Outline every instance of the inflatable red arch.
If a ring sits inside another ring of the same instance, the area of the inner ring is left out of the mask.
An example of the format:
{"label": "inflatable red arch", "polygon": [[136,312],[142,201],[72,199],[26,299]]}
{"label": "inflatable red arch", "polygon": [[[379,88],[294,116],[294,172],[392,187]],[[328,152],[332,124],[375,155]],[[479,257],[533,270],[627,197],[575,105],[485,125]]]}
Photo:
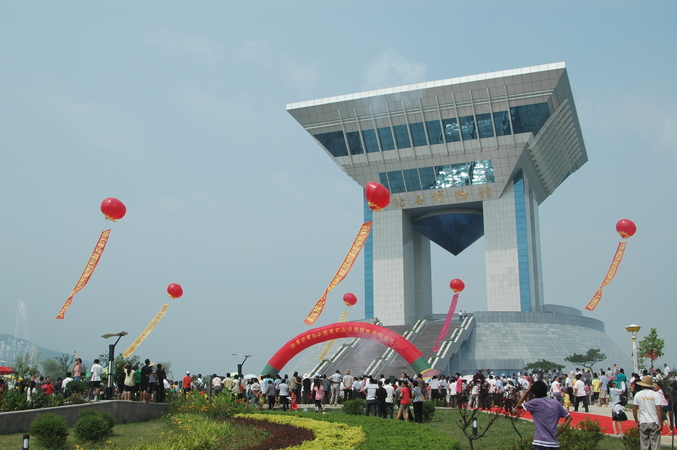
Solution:
{"label": "inflatable red arch", "polygon": [[340,322],[312,329],[300,334],[289,341],[278,350],[261,373],[276,376],[288,362],[299,353],[312,346],[327,341],[340,338],[349,338],[354,337],[374,340],[394,350],[410,364],[416,373],[421,373],[431,368],[429,364],[420,351],[410,342],[399,334],[388,329],[374,324],[355,322]]}

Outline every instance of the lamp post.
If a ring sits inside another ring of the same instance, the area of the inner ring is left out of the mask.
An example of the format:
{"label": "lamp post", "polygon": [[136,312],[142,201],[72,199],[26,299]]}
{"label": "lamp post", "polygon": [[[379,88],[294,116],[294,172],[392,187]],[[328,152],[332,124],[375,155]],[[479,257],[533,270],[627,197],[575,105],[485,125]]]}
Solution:
{"label": "lamp post", "polygon": [[113,334],[105,334],[100,337],[107,339],[111,337],[118,336],[118,338],[114,344],[109,344],[108,372],[107,386],[106,391],[106,399],[111,400],[113,396],[113,367],[114,359],[115,347],[119,341],[122,336],[125,336],[129,333],[123,331]]}
{"label": "lamp post", "polygon": [[248,355],[237,353],[232,353],[233,356],[243,356],[245,357],[242,363],[238,365],[238,378],[240,382],[241,383],[242,383],[242,379],[243,373],[242,369],[244,364],[248,358],[252,356],[253,355]]}
{"label": "lamp post", "polygon": [[630,324],[632,325],[626,326],[626,330],[631,334],[633,345],[633,355],[634,373],[639,373],[638,362],[637,347],[636,340],[637,334],[641,328],[641,327],[635,324]]}

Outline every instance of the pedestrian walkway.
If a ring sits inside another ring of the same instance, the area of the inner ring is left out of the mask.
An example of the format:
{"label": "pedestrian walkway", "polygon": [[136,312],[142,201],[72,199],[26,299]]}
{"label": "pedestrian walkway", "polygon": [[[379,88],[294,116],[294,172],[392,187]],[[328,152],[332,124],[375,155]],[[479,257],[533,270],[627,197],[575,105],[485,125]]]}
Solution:
{"label": "pedestrian walkway", "polygon": [[[586,418],[593,420],[598,421],[604,433],[613,436],[612,420],[610,407],[602,407],[590,404],[588,413],[584,412],[582,407],[579,407],[579,412],[570,411],[572,418],[571,426],[575,426]],[[623,422],[623,430],[635,427],[635,422],[632,413],[631,404],[630,408],[626,409],[627,421]],[[669,435],[670,430],[664,426],[661,441],[662,445],[671,445],[673,441],[673,436]],[[531,420],[530,414],[526,411],[523,418]]]}

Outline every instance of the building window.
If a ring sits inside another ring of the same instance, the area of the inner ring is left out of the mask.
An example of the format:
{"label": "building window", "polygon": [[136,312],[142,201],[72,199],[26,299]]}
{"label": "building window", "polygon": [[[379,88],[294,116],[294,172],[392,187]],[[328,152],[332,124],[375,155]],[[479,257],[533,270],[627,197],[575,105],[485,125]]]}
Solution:
{"label": "building window", "polygon": [[418,169],[409,169],[407,170],[403,170],[403,173],[406,187],[406,191],[417,191],[421,190],[421,184],[419,178]]}
{"label": "building window", "polygon": [[428,134],[428,138],[431,145],[434,144],[439,144],[444,143],[444,137],[441,125],[439,121],[436,120],[432,121],[427,121],[426,126]]}
{"label": "building window", "polygon": [[348,145],[350,150],[350,155],[362,154],[364,153],[360,136],[359,132],[347,132]]}
{"label": "building window", "polygon": [[444,132],[446,142],[455,142],[460,141],[460,134],[457,119],[455,118],[452,118],[443,120]]}
{"label": "building window", "polygon": [[468,140],[477,139],[477,133],[475,121],[474,116],[465,116],[460,118],[460,126],[462,134],[463,140]]}
{"label": "building window", "polygon": [[428,189],[436,189],[435,180],[435,173],[433,167],[425,167],[418,169],[421,182],[421,187],[422,185],[423,190]]}
{"label": "building window", "polygon": [[390,190],[387,175],[385,172],[381,172],[380,174],[379,172],[379,180],[382,185]]}
{"label": "building window", "polygon": [[372,153],[379,152],[378,142],[375,131],[376,130],[370,129],[366,130],[363,130],[362,133],[366,147],[367,153]]}
{"label": "building window", "polygon": [[527,105],[510,108],[513,131],[516,134],[529,132],[537,135],[537,133],[548,118],[550,114],[547,103],[539,103],[537,104]]}
{"label": "building window", "polygon": [[414,146],[426,146],[428,143],[426,137],[425,128],[423,123],[414,123],[410,124],[410,128]]}
{"label": "building window", "polygon": [[393,127],[398,149],[406,148],[410,148],[411,144],[408,133],[406,125],[397,125]]}
{"label": "building window", "polygon": [[390,190],[391,193],[401,193],[406,191],[404,182],[403,177],[402,171],[392,171],[387,173]]}
{"label": "building window", "polygon": [[345,139],[342,131],[334,131],[336,132],[323,133],[315,135],[314,136],[327,150],[331,154],[335,157],[348,156],[348,151],[346,145]]}
{"label": "building window", "polygon": [[378,129],[378,135],[381,142],[381,147],[383,151],[387,151],[395,149],[394,141],[390,127],[383,127]]}
{"label": "building window", "polygon": [[378,173],[382,184],[390,189],[391,193],[409,192],[430,189],[436,189],[472,185],[486,184],[495,182],[492,161],[487,159],[462,163],[396,171]]}
{"label": "building window", "polygon": [[485,114],[479,114],[475,117],[477,117],[477,122],[479,134],[479,138],[485,138],[494,137],[494,132],[492,119],[490,113]]}
{"label": "building window", "polygon": [[493,113],[494,119],[494,123],[496,131],[496,136],[503,136],[511,134],[510,121],[510,117],[507,111],[497,112]]}

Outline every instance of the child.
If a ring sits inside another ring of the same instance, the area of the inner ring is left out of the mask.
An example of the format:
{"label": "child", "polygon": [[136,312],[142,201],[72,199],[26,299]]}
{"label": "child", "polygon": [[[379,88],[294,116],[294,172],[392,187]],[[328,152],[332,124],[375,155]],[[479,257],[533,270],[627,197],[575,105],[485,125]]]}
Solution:
{"label": "child", "polygon": [[323,412],[322,406],[322,402],[324,394],[324,390],[322,381],[317,377],[314,382],[314,386],[312,390],[314,395],[315,403],[315,412]]}
{"label": "child", "polygon": [[573,395],[573,387],[568,387],[564,396],[564,406],[567,411],[569,411],[571,406],[571,399]]}

